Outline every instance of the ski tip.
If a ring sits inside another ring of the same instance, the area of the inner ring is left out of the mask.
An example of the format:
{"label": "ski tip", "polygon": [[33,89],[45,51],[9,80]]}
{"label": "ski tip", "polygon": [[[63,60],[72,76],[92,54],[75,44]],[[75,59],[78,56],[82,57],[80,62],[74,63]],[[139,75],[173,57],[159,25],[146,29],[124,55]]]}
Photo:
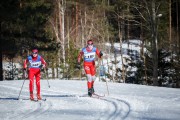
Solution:
{"label": "ski tip", "polygon": [[45,99],[37,100],[40,101],[46,101],[46,97]]}
{"label": "ski tip", "polygon": [[94,93],[91,95],[96,96],[100,98],[101,97],[105,97],[105,94],[101,95]]}
{"label": "ski tip", "polygon": [[38,100],[29,100],[33,102],[38,102]]}

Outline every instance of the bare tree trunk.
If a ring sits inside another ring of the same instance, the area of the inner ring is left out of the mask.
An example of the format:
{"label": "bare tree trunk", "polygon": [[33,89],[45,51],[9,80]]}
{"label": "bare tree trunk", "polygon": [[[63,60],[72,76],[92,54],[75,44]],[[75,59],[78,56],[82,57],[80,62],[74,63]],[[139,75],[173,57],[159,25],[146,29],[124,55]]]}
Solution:
{"label": "bare tree trunk", "polygon": [[59,57],[57,55],[55,58],[56,70],[57,78],[60,78],[59,69]]}
{"label": "bare tree trunk", "polygon": [[[85,34],[86,36],[86,32],[87,20],[87,12],[85,7],[85,12],[84,13],[85,17],[84,22],[84,35],[85,33],[84,38],[86,38]],[[85,42],[83,39],[82,45],[84,46]]]}
{"label": "bare tree trunk", "polygon": [[125,82],[125,70],[123,58],[122,53],[122,39],[121,26],[120,22],[118,22],[118,27],[119,25],[118,29],[119,27],[119,34],[120,46],[120,50],[121,54],[120,52],[122,64],[122,76],[124,84]]}
{"label": "bare tree trunk", "polygon": [[171,46],[172,42],[172,29],[171,31],[172,27],[172,24],[171,26],[172,21],[171,14],[171,0],[169,0],[169,43],[170,47],[169,45],[170,50],[172,50],[172,44]]}
{"label": "bare tree trunk", "polygon": [[[0,47],[0,81],[4,80],[3,79],[3,66],[2,53],[2,40],[0,40],[0,44],[1,42]],[[1,35],[1,27],[0,28],[0,37]],[[1,21],[0,24],[1,25]],[[2,38],[2,37],[1,36],[1,38]]]}
{"label": "bare tree trunk", "polygon": [[152,41],[153,51],[153,84],[154,86],[158,86],[158,43],[157,38],[158,40],[157,35],[158,31],[157,27],[156,12],[155,4],[154,0],[152,2],[152,19],[151,23],[152,27],[152,35],[153,43]]}
{"label": "bare tree trunk", "polygon": [[[176,0],[176,22],[177,20],[176,31],[177,36],[176,39],[177,42],[176,47],[176,51],[177,55],[179,55],[180,53],[180,44],[179,33],[180,35],[179,30],[179,11],[178,13],[179,9],[179,0]],[[178,79],[177,82],[176,87],[179,88],[180,88],[180,79]],[[178,56],[177,59],[179,62],[180,60],[180,56]]]}
{"label": "bare tree trunk", "polygon": [[64,27],[65,23],[64,19],[65,15],[65,4],[64,0],[62,0],[61,12],[62,16],[62,25],[61,29],[62,27],[61,31],[62,45],[62,50],[63,64],[65,68],[65,61],[66,63],[65,56],[65,31]]}
{"label": "bare tree trunk", "polygon": [[[85,34],[84,31],[85,33],[85,27],[83,19],[83,17],[81,17],[81,45],[84,46],[84,42],[85,36],[84,38]],[[83,13],[81,11],[81,16],[83,16]],[[84,15],[84,19],[87,19],[85,17]]]}
{"label": "bare tree trunk", "polygon": [[[129,17],[127,21],[127,39],[129,40],[130,39],[130,34],[129,33],[130,32],[130,26],[129,26]],[[128,5],[128,8],[127,8],[128,12],[130,12],[129,5]],[[129,4],[129,3],[128,3]]]}
{"label": "bare tree trunk", "polygon": [[[177,40],[176,44],[177,43],[176,45],[177,49],[175,50],[177,50],[177,54],[179,54],[180,52],[180,46],[179,33],[179,11],[178,13],[179,9],[179,2],[180,1],[176,0],[176,25],[177,23],[176,28],[176,34],[177,32],[176,37],[176,42]],[[178,50],[178,48],[179,48],[179,49]]]}
{"label": "bare tree trunk", "polygon": [[75,28],[76,28],[75,31],[75,42],[76,40],[75,44],[77,42],[78,32],[78,26],[79,22],[78,24],[79,17],[79,13],[78,0],[76,0],[76,18],[75,25],[76,23]]}
{"label": "bare tree trunk", "polygon": [[59,0],[58,3],[59,18],[60,32],[59,30],[60,34],[58,33],[61,39],[58,39],[61,41],[59,41],[61,44],[61,48],[59,51],[59,54],[61,53],[61,49],[62,50],[62,55],[61,55],[58,56],[62,56],[63,61],[63,65],[65,69],[65,61],[66,63],[65,56],[65,38],[64,23],[65,5],[66,0]]}
{"label": "bare tree trunk", "polygon": [[69,50],[70,48],[70,44],[69,46],[70,42],[70,21],[68,15],[67,17],[67,29],[66,27],[67,31],[67,44]]}
{"label": "bare tree trunk", "polygon": [[143,35],[144,37],[143,30],[142,22],[140,27],[141,29],[141,33],[140,38],[142,42],[141,46],[141,50],[140,54],[143,59],[144,65],[144,77],[143,81],[144,79],[146,80],[142,82],[144,82],[144,84],[147,84],[147,69],[146,62],[146,58],[144,54],[144,42],[145,44],[144,40]]}

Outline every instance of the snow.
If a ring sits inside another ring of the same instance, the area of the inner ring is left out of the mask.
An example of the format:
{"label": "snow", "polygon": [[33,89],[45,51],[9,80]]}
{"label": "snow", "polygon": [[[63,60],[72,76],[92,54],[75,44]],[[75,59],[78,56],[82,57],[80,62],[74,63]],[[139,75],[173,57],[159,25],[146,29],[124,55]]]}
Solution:
{"label": "snow", "polygon": [[15,80],[11,81],[0,81],[0,114],[1,120],[65,120],[127,120],[180,120],[180,91],[179,89],[159,87],[141,85],[118,83],[108,83],[109,96],[107,90],[106,82],[95,82],[95,89],[96,93],[101,95],[105,94],[105,97],[99,98],[91,98],[87,96],[87,85],[86,81],[74,80],[49,80],[50,88],[48,86],[47,80],[41,80],[41,89],[42,97],[48,99],[45,101],[33,102],[28,100],[29,96],[29,82],[30,81],[26,80],[21,93],[20,100],[17,100],[21,87],[23,83],[23,80]]}
{"label": "snow", "polygon": [[[120,43],[116,42],[118,43],[109,44],[111,43],[105,43],[106,48],[109,52],[112,47],[111,48],[111,44],[113,47],[113,51],[111,50],[112,53],[104,53],[101,65],[103,65],[105,69],[105,73],[107,73],[111,75],[115,79],[122,79],[119,81],[123,81],[122,78],[122,74],[121,72],[117,73],[117,68],[123,70],[123,64],[125,65],[126,69],[127,72],[126,74],[127,77],[133,77],[135,76],[135,72],[139,69],[135,66],[130,66],[129,63],[137,63],[141,61],[142,61],[140,57],[140,52],[142,48],[142,41],[140,40],[133,39],[128,41],[124,41],[122,44],[122,50],[120,44]],[[146,48],[144,48],[143,52],[147,52]],[[107,78],[106,79],[106,80],[111,81],[111,79]],[[129,55],[128,53],[129,50]],[[121,55],[122,52],[122,57]],[[97,62],[96,65],[98,64]],[[129,74],[127,74],[128,73],[129,71]],[[116,64],[115,62],[116,60]],[[131,71],[131,75],[130,73]]]}

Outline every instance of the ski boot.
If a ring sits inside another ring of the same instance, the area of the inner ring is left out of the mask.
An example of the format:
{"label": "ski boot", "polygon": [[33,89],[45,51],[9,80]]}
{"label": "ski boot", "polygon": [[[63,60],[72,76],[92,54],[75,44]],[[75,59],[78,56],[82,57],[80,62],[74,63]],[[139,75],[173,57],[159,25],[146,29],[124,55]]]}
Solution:
{"label": "ski boot", "polygon": [[37,100],[42,100],[41,96],[39,95],[41,94],[37,94]]}
{"label": "ski boot", "polygon": [[88,96],[91,97],[92,95],[92,88],[88,89]]}
{"label": "ski boot", "polygon": [[33,93],[30,93],[30,100],[32,100],[33,102],[34,98]]}

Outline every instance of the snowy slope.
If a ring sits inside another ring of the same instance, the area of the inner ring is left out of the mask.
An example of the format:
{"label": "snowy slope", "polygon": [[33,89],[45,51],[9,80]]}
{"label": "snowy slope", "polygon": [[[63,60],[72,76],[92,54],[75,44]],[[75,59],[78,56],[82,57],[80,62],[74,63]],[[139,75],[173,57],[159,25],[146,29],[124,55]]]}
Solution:
{"label": "snowy slope", "polygon": [[136,85],[132,84],[114,83],[108,83],[109,93],[109,97],[107,94],[107,90],[106,83],[102,82],[95,82],[95,89],[96,93],[101,94],[106,94],[106,96],[100,99],[87,97],[86,81],[56,80],[49,80],[50,86],[52,87],[48,88],[47,80],[41,80],[42,94],[43,98],[47,99],[46,101],[34,102],[28,100],[29,96],[28,85],[30,81],[26,80],[20,98],[20,100],[16,100],[19,94],[23,80],[16,81],[0,81],[0,119],[3,120],[125,120],[123,119],[130,120],[180,120],[180,89],[165,88],[149,86]]}

